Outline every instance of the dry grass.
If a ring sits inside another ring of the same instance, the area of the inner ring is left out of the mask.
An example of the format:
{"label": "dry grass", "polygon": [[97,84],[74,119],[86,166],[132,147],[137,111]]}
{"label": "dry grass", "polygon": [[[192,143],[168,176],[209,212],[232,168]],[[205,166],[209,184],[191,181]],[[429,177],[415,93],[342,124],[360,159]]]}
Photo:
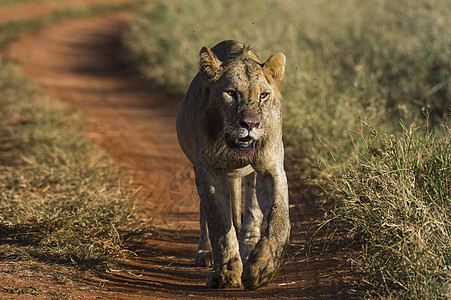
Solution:
{"label": "dry grass", "polygon": [[445,126],[439,138],[424,133],[422,129],[412,127],[405,130],[404,135],[396,137],[380,134],[373,128],[364,128],[357,137],[363,140],[366,145],[365,150],[360,153],[353,164],[349,165],[331,181],[330,190],[334,190],[336,209],[332,212],[337,218],[347,220],[349,227],[349,236],[359,251],[353,261],[357,272],[361,274],[373,295],[385,295],[413,299],[439,299],[451,296],[446,288],[451,278],[451,243],[451,151],[451,129]]}

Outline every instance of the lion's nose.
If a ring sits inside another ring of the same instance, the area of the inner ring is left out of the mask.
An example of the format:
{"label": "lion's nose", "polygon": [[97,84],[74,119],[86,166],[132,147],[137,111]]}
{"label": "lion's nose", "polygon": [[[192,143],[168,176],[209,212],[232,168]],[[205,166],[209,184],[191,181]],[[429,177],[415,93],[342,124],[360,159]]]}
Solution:
{"label": "lion's nose", "polygon": [[249,130],[251,130],[255,127],[257,127],[260,125],[260,121],[258,119],[252,118],[244,118],[239,121],[240,126]]}

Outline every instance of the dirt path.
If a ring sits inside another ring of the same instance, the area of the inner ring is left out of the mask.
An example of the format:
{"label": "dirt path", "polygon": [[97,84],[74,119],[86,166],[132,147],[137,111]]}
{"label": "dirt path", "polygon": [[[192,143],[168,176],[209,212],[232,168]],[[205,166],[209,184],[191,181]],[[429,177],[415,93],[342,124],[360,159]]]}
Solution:
{"label": "dirt path", "polygon": [[[144,241],[136,259],[124,262],[119,270],[114,270],[102,278],[93,278],[93,285],[101,285],[105,290],[100,293],[102,298],[120,299],[149,298],[220,298],[224,297],[247,298],[269,298],[326,299],[349,298],[349,283],[341,277],[339,261],[335,260],[333,250],[327,254],[319,254],[314,243],[312,254],[307,259],[304,251],[283,268],[269,285],[258,290],[250,292],[230,289],[210,290],[205,287],[205,280],[209,270],[193,267],[193,259],[197,245],[198,225],[198,201],[193,188],[193,176],[190,165],[179,148],[175,132],[175,118],[181,98],[168,96],[164,91],[158,91],[147,86],[140,77],[126,71],[119,58],[119,36],[132,15],[125,13],[117,13],[84,20],[69,21],[45,30],[38,34],[22,38],[10,48],[10,55],[21,63],[24,73],[34,80],[45,92],[73,105],[91,116],[96,125],[91,134],[93,139],[100,143],[122,167],[125,178],[133,178],[135,185],[142,187],[137,196],[138,203],[152,218],[151,224],[158,233]],[[307,244],[307,230],[311,235],[313,227],[320,222],[321,215],[312,196],[310,187],[303,185],[299,175],[289,171],[292,230],[292,238],[288,251],[289,255]]]}

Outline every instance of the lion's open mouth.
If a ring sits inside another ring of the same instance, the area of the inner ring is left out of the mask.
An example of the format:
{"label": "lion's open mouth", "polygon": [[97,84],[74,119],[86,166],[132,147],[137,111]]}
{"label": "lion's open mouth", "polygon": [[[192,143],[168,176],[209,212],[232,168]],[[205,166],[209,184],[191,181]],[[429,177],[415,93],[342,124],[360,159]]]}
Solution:
{"label": "lion's open mouth", "polygon": [[237,138],[233,138],[230,134],[226,134],[225,138],[227,144],[229,148],[236,149],[255,149],[257,142],[257,141],[249,137],[250,136],[243,138],[239,139]]}

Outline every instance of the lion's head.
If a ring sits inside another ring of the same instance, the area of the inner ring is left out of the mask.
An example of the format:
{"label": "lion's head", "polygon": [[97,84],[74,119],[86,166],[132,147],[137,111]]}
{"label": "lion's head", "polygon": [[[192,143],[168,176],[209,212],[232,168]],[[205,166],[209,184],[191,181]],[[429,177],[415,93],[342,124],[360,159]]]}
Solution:
{"label": "lion's head", "polygon": [[271,126],[280,128],[281,112],[280,95],[278,91],[278,86],[283,76],[286,58],[284,54],[280,53],[273,54],[264,64],[252,51],[249,46],[234,42],[226,41],[217,45],[211,50],[205,46],[200,53],[200,72],[203,84],[203,96],[206,100],[207,112],[215,124],[213,132],[225,143],[229,151],[237,157],[246,158],[251,157],[259,146]]}

